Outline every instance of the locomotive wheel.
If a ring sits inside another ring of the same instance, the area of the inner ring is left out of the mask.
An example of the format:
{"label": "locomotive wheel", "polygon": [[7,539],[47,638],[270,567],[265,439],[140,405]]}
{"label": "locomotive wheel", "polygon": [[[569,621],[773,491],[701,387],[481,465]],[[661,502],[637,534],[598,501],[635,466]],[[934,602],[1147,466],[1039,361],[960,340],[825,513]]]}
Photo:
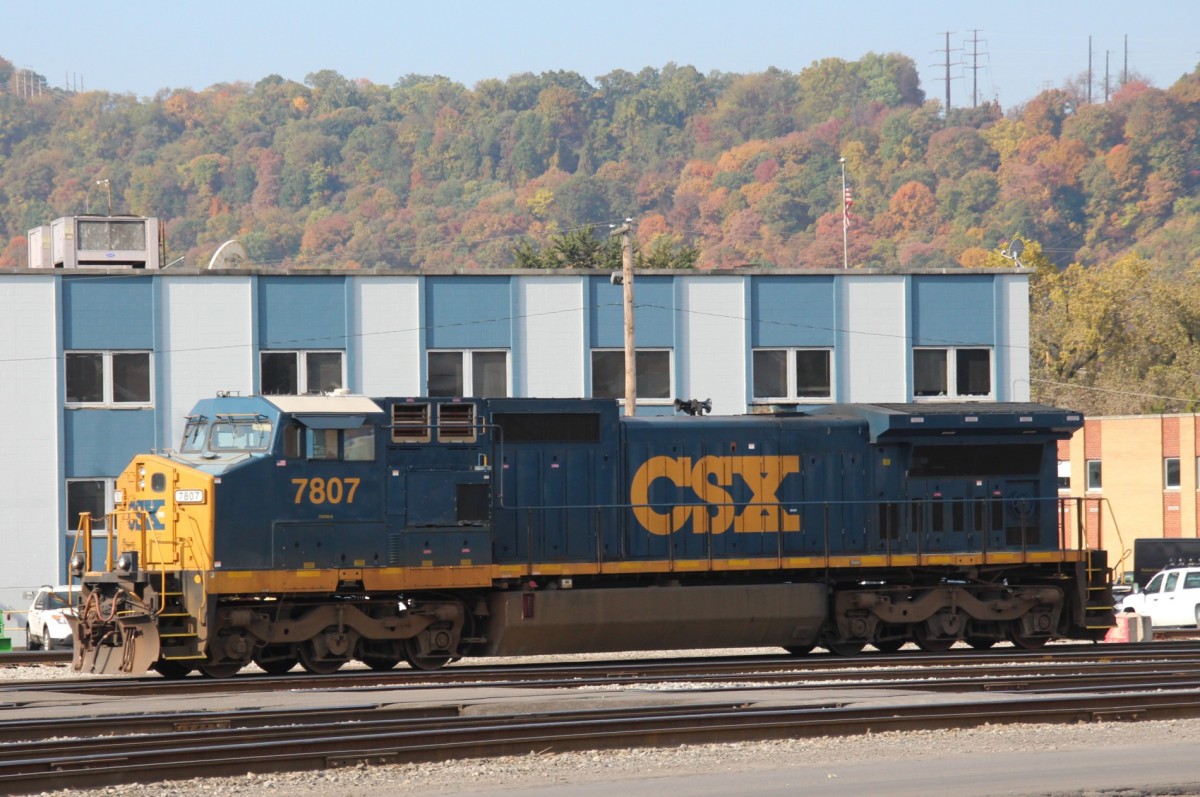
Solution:
{"label": "locomotive wheel", "polygon": [[382,672],[388,671],[393,669],[398,665],[401,660],[400,658],[372,656],[359,659],[371,669],[375,671]]}
{"label": "locomotive wheel", "polygon": [[858,640],[835,641],[829,640],[825,640],[820,644],[832,653],[839,656],[848,657],[859,655],[865,647],[866,642]]}
{"label": "locomotive wheel", "polygon": [[214,664],[201,664],[198,669],[204,677],[212,679],[220,679],[229,678],[237,674],[244,667],[244,662],[223,662]]}
{"label": "locomotive wheel", "polygon": [[899,638],[875,641],[871,644],[879,651],[886,654],[895,653],[905,644],[906,640]]}
{"label": "locomotive wheel", "polygon": [[335,673],[348,661],[344,658],[320,658],[311,640],[298,645],[298,660],[304,670],[312,674],[322,675]]}
{"label": "locomotive wheel", "polygon": [[422,655],[418,641],[415,637],[405,640],[405,658],[412,668],[426,671],[439,669],[449,663],[451,657],[447,655]]}
{"label": "locomotive wheel", "polygon": [[154,662],[151,667],[166,679],[173,680],[182,679],[192,672],[193,668],[191,665],[178,661],[160,660]]}
{"label": "locomotive wheel", "polygon": [[931,653],[942,653],[948,651],[954,644],[957,640],[951,637],[931,637],[924,623],[919,623],[914,626],[913,633],[914,641],[921,650]]}
{"label": "locomotive wheel", "polygon": [[282,675],[293,669],[297,663],[297,657],[293,648],[289,645],[273,645],[264,647],[254,654],[253,662],[266,673],[273,675]]}
{"label": "locomotive wheel", "polygon": [[1019,624],[1014,624],[1009,630],[1009,637],[1015,647],[1027,650],[1038,650],[1044,647],[1049,640],[1049,636],[1028,636],[1022,633]]}

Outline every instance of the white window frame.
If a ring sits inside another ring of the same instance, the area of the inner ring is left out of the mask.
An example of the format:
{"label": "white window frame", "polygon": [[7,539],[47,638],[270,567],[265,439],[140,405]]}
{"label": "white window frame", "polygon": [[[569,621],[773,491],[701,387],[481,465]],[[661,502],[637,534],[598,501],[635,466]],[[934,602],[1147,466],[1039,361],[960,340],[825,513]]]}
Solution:
{"label": "white window frame", "polygon": [[[346,386],[346,354],[345,350],[333,349],[291,350],[283,349],[261,349],[259,363],[259,393],[265,395],[306,395],[323,392],[319,390],[310,390],[308,383],[308,354],[339,354],[341,368],[339,388]],[[287,355],[293,355],[295,359],[297,379],[297,393],[275,393],[267,394],[263,386],[264,368],[264,358],[268,355],[272,356]]]}
{"label": "white window frame", "polygon": [[[1098,459],[1089,459],[1085,461],[1086,477],[1086,491],[1097,492],[1102,490],[1102,460]],[[1096,463],[1099,467],[1099,471],[1097,475],[1099,476],[1098,483],[1093,484],[1093,474],[1092,463]]]}
{"label": "white window frame", "polygon": [[[752,404],[769,404],[783,402],[833,403],[834,386],[836,383],[835,360],[832,347],[759,347],[753,349],[751,355],[751,392],[754,392],[754,355],[759,352],[782,351],[786,353],[786,395],[778,396],[752,396]],[[828,394],[823,396],[798,396],[798,384],[797,353],[809,351],[825,352],[828,358],[829,386]]]}
{"label": "white window frame", "polygon": [[[1163,462],[1163,479],[1164,491],[1177,491],[1181,490],[1182,474],[1180,457],[1176,456],[1174,457],[1164,457]],[[1172,485],[1169,477],[1170,465],[1171,461],[1175,463],[1175,483]]]}
{"label": "white window frame", "polygon": [[106,537],[106,525],[107,515],[113,511],[114,501],[115,479],[108,477],[74,477],[66,479],[66,486],[64,490],[64,499],[66,503],[66,525],[65,532],[68,540],[73,540],[79,532],[78,523],[78,513],[72,516],[70,496],[72,484],[85,483],[101,483],[104,504],[103,509],[104,515],[98,519],[93,516],[92,529],[93,538]]}
{"label": "white window frame", "polygon": [[[912,351],[912,402],[963,401],[983,401],[994,400],[996,394],[995,353],[993,346],[968,345],[964,346],[913,346]],[[989,366],[989,392],[985,394],[958,394],[957,389],[957,358],[958,351],[979,350],[988,352]],[[917,351],[943,351],[946,359],[946,393],[937,395],[917,395],[916,374],[916,355]]]}
{"label": "white window frame", "polygon": [[[154,406],[155,398],[155,378],[153,353],[147,349],[116,350],[82,349],[65,351],[63,363],[63,386],[64,406],[70,408],[145,408]],[[100,401],[70,401],[67,385],[67,360],[74,355],[99,355],[102,359],[102,395]],[[117,401],[114,396],[114,376],[113,359],[114,355],[144,355],[147,361],[148,399],[144,401]]]}
{"label": "white window frame", "polygon": [[429,371],[429,360],[431,355],[440,354],[451,354],[458,353],[461,358],[460,362],[462,369],[462,392],[459,397],[481,397],[476,395],[475,382],[474,355],[478,353],[499,353],[504,355],[505,365],[505,382],[503,395],[497,396],[489,396],[485,398],[497,398],[510,397],[512,393],[512,360],[509,349],[484,347],[482,348],[454,349],[430,349],[426,351],[426,372],[425,395],[430,396],[428,375]]}
{"label": "white window frame", "polygon": [[[668,364],[667,387],[667,397],[643,397],[639,391],[635,403],[640,406],[651,406],[672,405],[674,400],[671,394],[675,387],[674,360],[674,352],[672,348],[657,347],[635,348],[635,358],[640,356],[644,353],[666,353]],[[591,383],[589,393],[592,397],[601,398],[616,398],[621,406],[626,405],[623,387],[619,396],[598,396],[595,392],[594,372],[595,354],[601,352],[619,352],[623,358],[624,348],[597,347],[590,350],[589,357],[589,379]]]}

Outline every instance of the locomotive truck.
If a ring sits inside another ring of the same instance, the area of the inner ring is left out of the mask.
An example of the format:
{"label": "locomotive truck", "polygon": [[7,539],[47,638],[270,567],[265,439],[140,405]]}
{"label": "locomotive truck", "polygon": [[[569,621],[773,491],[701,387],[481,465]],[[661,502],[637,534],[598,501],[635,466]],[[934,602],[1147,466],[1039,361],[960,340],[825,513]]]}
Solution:
{"label": "locomotive truck", "polygon": [[332,673],[352,659],[383,670],[405,661],[416,669],[434,669],[460,657],[725,647],[779,647],[800,655],[818,646],[846,656],[872,646],[890,652],[909,642],[935,652],[961,641],[983,648],[1003,639],[1033,649],[1053,638],[1098,639],[1113,622],[1105,551],[1088,549],[1083,533],[1067,524],[1057,492],[1055,445],[1083,423],[1078,413],[1030,404],[821,405],[747,416],[624,417],[612,399],[376,398],[344,394],[323,396],[234,396],[202,399],[188,417],[179,449],[136,456],[117,480],[103,557],[79,549],[69,563],[84,592],[75,627],[75,669],[91,672],[232,675],[252,661],[269,672]]}

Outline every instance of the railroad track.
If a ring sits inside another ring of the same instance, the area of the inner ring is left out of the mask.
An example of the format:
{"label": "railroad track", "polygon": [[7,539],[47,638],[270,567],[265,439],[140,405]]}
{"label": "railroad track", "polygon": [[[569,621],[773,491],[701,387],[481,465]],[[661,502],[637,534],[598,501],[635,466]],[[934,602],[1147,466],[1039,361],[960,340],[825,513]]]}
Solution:
{"label": "railroad track", "polygon": [[[865,674],[858,670],[830,673],[824,678],[812,679],[796,674],[788,676],[749,672],[722,676],[722,684],[713,686],[693,678],[670,678],[678,687],[674,693],[722,696],[736,691],[742,704],[756,694],[775,695],[782,692],[795,699],[812,701],[811,694],[840,703],[855,700],[855,693],[865,689],[905,690],[923,693],[1016,693],[1045,695],[1123,690],[1200,690],[1200,660],[1188,663],[1141,663],[1135,666],[1107,663],[1070,665],[1065,671],[1046,670],[1015,672],[988,667],[963,674],[959,672],[931,673],[887,668]],[[189,711],[153,712],[141,708],[126,714],[87,715],[83,710],[69,722],[73,737],[100,737],[119,729],[124,734],[173,735],[202,730],[259,728],[319,721],[326,724],[369,721],[386,715],[412,719],[459,716],[460,705],[396,705],[396,689],[371,686],[341,689],[347,703],[321,708],[244,708],[227,711]],[[661,677],[622,677],[604,679],[523,681],[475,686],[478,692],[514,687],[541,690],[618,685],[650,699],[646,691],[665,682]],[[0,721],[0,743],[29,743],[63,736],[63,719],[57,718]],[[460,701],[471,702],[470,694],[460,689],[455,693]],[[56,689],[57,699],[72,690]]]}
{"label": "railroad track", "polygon": [[800,681],[832,683],[889,680],[942,680],[959,670],[986,674],[992,678],[1031,677],[1055,667],[1088,667],[1093,674],[1116,670],[1129,662],[1155,661],[1175,666],[1200,665],[1200,643],[1173,642],[1156,644],[1060,646],[1030,652],[1007,647],[990,651],[958,650],[945,654],[900,653],[896,654],[867,654],[851,658],[817,654],[801,657],[784,655],[707,658],[626,660],[524,665],[500,664],[480,666],[460,664],[433,672],[404,669],[376,672],[364,669],[343,671],[332,675],[311,675],[299,670],[279,676],[248,672],[233,678],[216,680],[194,675],[174,682],[157,676],[56,679],[0,682],[0,691],[70,691],[78,694],[131,696],[212,693],[247,693],[317,689],[325,691],[402,688],[431,689],[453,685],[487,684],[511,687],[569,687],[710,679],[794,683]]}
{"label": "railroad track", "polygon": [[1023,695],[983,705],[976,701],[851,706],[827,703],[811,706],[750,705],[716,701],[701,704],[484,716],[438,717],[390,716],[351,722],[331,716],[279,727],[180,731],[170,736],[142,736],[6,744],[0,751],[0,791],[14,794],[50,789],[73,789],[198,776],[235,775],[358,765],[432,761],[454,756],[462,758],[639,746],[660,746],[903,730],[974,727],[986,723],[1048,722],[1052,723],[1200,717],[1200,688],[1164,692],[1156,687],[1149,691],[1106,694]]}
{"label": "railroad track", "polygon": [[73,655],[71,651],[31,651],[19,650],[0,653],[0,666],[7,665],[33,665],[56,664],[70,664]]}

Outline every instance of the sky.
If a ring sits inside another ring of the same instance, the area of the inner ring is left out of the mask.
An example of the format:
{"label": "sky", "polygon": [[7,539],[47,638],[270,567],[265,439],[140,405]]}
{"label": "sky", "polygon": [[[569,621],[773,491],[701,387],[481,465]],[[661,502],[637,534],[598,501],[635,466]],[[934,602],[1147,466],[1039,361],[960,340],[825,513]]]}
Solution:
{"label": "sky", "polygon": [[30,0],[0,0],[0,57],[46,76],[50,84],[148,97],[163,89],[203,89],[218,83],[255,82],[273,73],[302,83],[308,74],[329,68],[348,78],[389,85],[407,74],[442,75],[470,87],[482,79],[558,70],[575,71],[590,80],[618,69],[635,72],[673,62],[707,72],[753,73],[774,67],[794,73],[828,56],[854,61],[868,51],[905,53],[916,62],[927,97],[945,98],[946,32],[950,32],[951,106],[971,105],[972,74],[982,100],[997,100],[1007,109],[1087,72],[1090,35],[1096,99],[1103,98],[1106,51],[1113,88],[1120,79],[1128,36],[1128,68],[1161,89],[1169,86],[1200,62],[1200,3],[1196,0],[1007,0],[987,2],[881,1],[652,0],[613,6],[534,0],[415,2],[408,1],[204,0],[197,2],[130,0],[102,3],[67,0],[50,7]]}

